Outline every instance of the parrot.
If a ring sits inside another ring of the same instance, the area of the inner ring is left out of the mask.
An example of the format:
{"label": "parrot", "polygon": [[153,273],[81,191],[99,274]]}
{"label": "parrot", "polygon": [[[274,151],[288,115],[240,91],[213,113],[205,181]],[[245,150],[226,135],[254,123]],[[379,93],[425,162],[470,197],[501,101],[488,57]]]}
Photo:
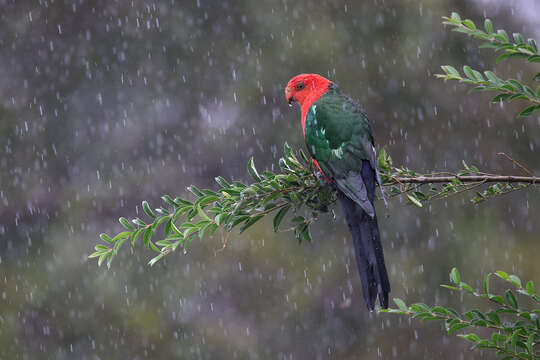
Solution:
{"label": "parrot", "polygon": [[372,312],[378,298],[381,308],[388,308],[388,298],[390,290],[390,283],[385,265],[382,245],[374,205],[375,190],[378,185],[385,200],[381,182],[370,122],[360,105],[344,94],[335,83],[317,74],[299,74],[290,80],[285,89],[286,102],[290,105],[296,103],[300,105],[301,113],[301,125],[307,149],[313,160],[314,164],[322,174],[323,180],[334,186],[353,240],[355,255],[362,286],[362,294],[368,309]]}

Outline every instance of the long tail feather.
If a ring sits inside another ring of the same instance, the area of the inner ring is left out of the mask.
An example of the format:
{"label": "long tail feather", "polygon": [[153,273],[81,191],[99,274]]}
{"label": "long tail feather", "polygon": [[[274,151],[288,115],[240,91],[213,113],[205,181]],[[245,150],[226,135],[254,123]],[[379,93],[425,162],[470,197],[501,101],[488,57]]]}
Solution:
{"label": "long tail feather", "polygon": [[339,197],[353,240],[358,268],[362,284],[363,294],[366,303],[369,309],[373,311],[377,297],[382,308],[388,308],[388,295],[390,291],[390,285],[384,261],[384,256],[376,216],[371,217],[357,204],[340,191]]}

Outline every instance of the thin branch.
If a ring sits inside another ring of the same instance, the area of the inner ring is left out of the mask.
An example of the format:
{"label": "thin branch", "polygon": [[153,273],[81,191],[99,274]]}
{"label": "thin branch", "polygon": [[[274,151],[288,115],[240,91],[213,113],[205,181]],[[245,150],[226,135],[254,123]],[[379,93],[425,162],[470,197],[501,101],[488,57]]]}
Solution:
{"label": "thin branch", "polygon": [[422,184],[435,183],[449,183],[458,180],[464,183],[480,182],[487,183],[526,183],[540,185],[540,177],[534,176],[515,176],[493,175],[467,175],[463,176],[459,175],[445,176],[427,176],[423,175],[414,177],[402,176],[392,177],[383,185],[388,186],[405,183],[418,183]]}
{"label": "thin branch", "polygon": [[527,174],[534,177],[534,175],[531,170],[530,170],[516,160],[511,157],[505,153],[504,152],[500,152],[496,155],[503,156],[509,160],[517,166]]}
{"label": "thin branch", "polygon": [[[465,185],[459,190],[455,192],[452,193],[452,195],[455,195],[460,193],[469,191],[482,185],[485,184],[485,181],[479,181],[481,182],[471,183],[469,186]],[[440,196],[444,193],[444,191],[440,191],[440,192],[432,196],[431,199],[436,200],[445,198],[444,196]]]}

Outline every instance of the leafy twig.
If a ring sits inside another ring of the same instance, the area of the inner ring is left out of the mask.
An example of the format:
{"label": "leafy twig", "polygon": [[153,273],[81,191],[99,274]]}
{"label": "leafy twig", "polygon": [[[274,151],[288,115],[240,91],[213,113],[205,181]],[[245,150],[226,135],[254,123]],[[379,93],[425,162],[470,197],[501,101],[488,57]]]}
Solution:
{"label": "leafy twig", "polygon": [[[440,306],[430,307],[422,303],[418,303],[407,306],[403,300],[395,298],[394,301],[398,308],[392,309],[382,309],[381,312],[410,315],[423,321],[430,320],[444,320],[448,335],[467,328],[484,328],[494,330],[490,338],[483,339],[475,333],[460,334],[458,336],[474,343],[474,348],[493,350],[502,355],[511,355],[502,359],[514,358],[531,360],[540,358],[536,349],[540,344],[540,309],[527,309],[519,305],[513,290],[509,289],[504,292],[504,297],[490,292],[490,278],[494,275],[516,287],[517,292],[527,297],[535,303],[540,305],[540,296],[536,292],[532,281],[527,282],[524,288],[519,277],[515,275],[510,275],[503,271],[498,271],[485,277],[483,291],[475,290],[462,280],[458,270],[454,267],[450,274],[450,278],[454,285],[441,285],[442,287],[472,295],[480,298],[489,300],[496,307],[484,312],[474,309],[466,312],[462,315],[453,309]],[[506,316],[506,320],[502,320],[502,316]]]}
{"label": "leafy twig", "polygon": [[[524,84],[515,79],[502,80],[493,71],[484,71],[483,74],[467,65],[463,66],[463,76],[452,66],[444,64],[441,68],[445,74],[436,74],[436,76],[445,80],[454,80],[476,86],[469,91],[495,91],[500,93],[491,100],[495,103],[521,99],[529,102],[529,106],[520,112],[519,117],[526,117],[540,111],[540,85],[534,91],[532,87]],[[451,17],[443,17],[444,23],[453,26],[455,31],[462,32],[485,41],[480,47],[489,48],[505,52],[497,58],[497,62],[512,57],[525,57],[528,62],[535,63],[540,62],[537,45],[535,39],[528,39],[526,43],[520,33],[513,33],[513,42],[504,30],[494,30],[491,20],[486,19],[484,25],[485,31],[479,30],[471,20],[462,20],[458,13],[452,13]],[[540,72],[534,76],[533,80],[540,81]]]}
{"label": "leafy twig", "polygon": [[[267,215],[274,213],[273,224],[277,232],[287,214],[292,211],[291,226],[280,231],[293,231],[298,241],[311,241],[310,226],[320,213],[328,211],[336,202],[336,189],[317,177],[311,160],[300,150],[298,158],[285,143],[283,158],[279,162],[282,173],[278,174],[266,171],[259,175],[252,158],[247,166],[254,183],[247,185],[236,180],[231,183],[220,177],[216,177],[219,190],[199,189],[193,185],[187,188],[196,199],[192,201],[178,197],[174,199],[166,194],[162,198],[166,206],[152,210],[147,202],[143,200],[142,209],[149,219],[149,224],[138,217],[130,221],[123,217],[118,220],[126,230],[111,238],[106,234],[99,235],[105,244],[96,245],[95,250],[89,257],[98,259],[98,266],[106,260],[108,267],[125,241],[129,240],[133,246],[138,238],[142,236],[144,245],[158,254],[148,262],[152,265],[181,246],[186,252],[196,234],[202,239],[206,234],[212,236],[219,227],[223,228],[227,233],[223,248],[227,246],[231,230],[239,225],[241,233]],[[379,154],[379,163],[383,185],[390,189],[390,197],[406,195],[408,203],[421,207],[424,202],[442,198],[468,191],[489,182],[494,184],[476,195],[471,201],[478,203],[490,197],[517,190],[535,183],[540,183],[537,177],[494,175],[481,172],[474,166],[463,163],[463,168],[457,172],[438,172],[421,174],[406,168],[395,168],[389,155],[382,149]],[[428,190],[422,192],[422,186],[429,186]],[[157,236],[162,238],[157,241],[152,240]],[[307,212],[310,216],[301,215]]]}

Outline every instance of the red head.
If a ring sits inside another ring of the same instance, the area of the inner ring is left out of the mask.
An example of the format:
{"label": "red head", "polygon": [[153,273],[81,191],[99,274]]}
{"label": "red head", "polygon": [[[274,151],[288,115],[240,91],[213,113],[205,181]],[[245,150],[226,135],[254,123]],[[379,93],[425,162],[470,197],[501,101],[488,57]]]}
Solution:
{"label": "red head", "polygon": [[301,74],[292,78],[288,83],[285,90],[286,99],[289,104],[293,102],[298,102],[302,107],[309,104],[309,106],[328,90],[328,88],[331,83],[329,80],[317,74]]}
{"label": "red head", "polygon": [[300,105],[302,112],[302,129],[305,130],[305,117],[310,106],[329,90],[329,88],[332,82],[325,78],[317,74],[301,74],[292,78],[288,83],[285,89],[286,100],[290,104],[296,101]]}

